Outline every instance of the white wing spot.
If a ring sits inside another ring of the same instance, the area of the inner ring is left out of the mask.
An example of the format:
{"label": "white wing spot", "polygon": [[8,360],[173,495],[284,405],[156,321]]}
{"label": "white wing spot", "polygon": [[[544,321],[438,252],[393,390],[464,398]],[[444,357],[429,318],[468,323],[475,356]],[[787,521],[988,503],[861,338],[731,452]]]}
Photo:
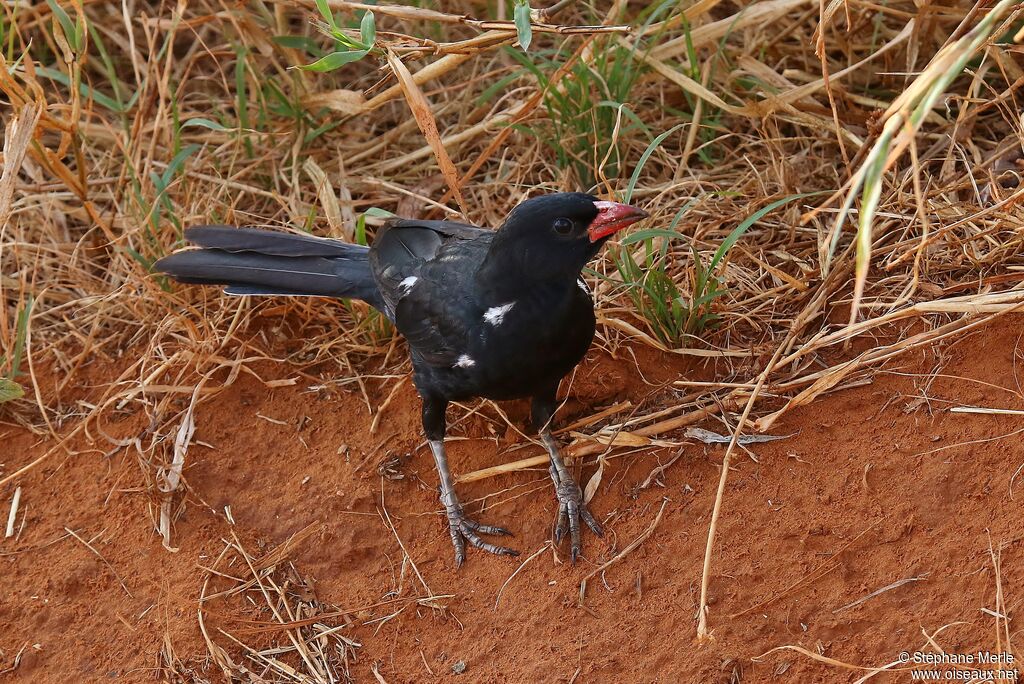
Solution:
{"label": "white wing spot", "polygon": [[408,294],[417,281],[419,279],[415,276],[409,276],[402,280],[400,284],[401,291],[401,295],[404,296]]}
{"label": "white wing spot", "polygon": [[581,277],[577,281],[577,286],[586,294],[590,296],[591,292],[586,283]]}
{"label": "white wing spot", "polygon": [[462,354],[458,359],[455,366],[463,368],[469,368],[474,366],[475,362],[472,358],[465,354]]}
{"label": "white wing spot", "polygon": [[501,324],[505,316],[514,306],[516,302],[510,302],[510,303],[489,308],[484,314],[484,320],[493,326],[497,326]]}

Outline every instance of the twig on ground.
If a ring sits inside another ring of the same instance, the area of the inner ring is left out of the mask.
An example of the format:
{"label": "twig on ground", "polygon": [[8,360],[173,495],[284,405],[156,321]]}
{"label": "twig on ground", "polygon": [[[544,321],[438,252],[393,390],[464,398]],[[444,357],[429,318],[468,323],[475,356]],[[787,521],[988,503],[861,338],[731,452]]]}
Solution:
{"label": "twig on ground", "polygon": [[65,531],[81,543],[98,558],[102,561],[104,565],[108,568],[129,598],[135,598],[115,568],[88,542],[68,527],[64,527]]}
{"label": "twig on ground", "polygon": [[625,547],[611,559],[607,561],[597,568],[586,575],[581,581],[579,587],[579,603],[582,607],[584,600],[588,581],[625,557],[651,536],[660,522],[664,511],[669,501],[669,498],[663,498],[661,506],[657,514],[649,527],[631,543]]}
{"label": "twig on ground", "polygon": [[11,502],[5,533],[5,538],[10,538],[14,536],[15,532],[15,525],[21,497],[22,487],[18,486],[15,490]]}
{"label": "twig on ground", "polygon": [[863,597],[832,611],[835,614],[857,606],[879,595],[900,587],[906,584],[921,581],[927,579],[927,573],[920,576],[905,578],[887,585],[864,596]]}
{"label": "twig on ground", "polygon": [[514,578],[527,564],[546,550],[551,544],[550,540],[542,545],[539,549],[524,560],[520,565],[508,578],[503,584],[497,593],[493,610],[496,612],[503,592],[508,585]]}

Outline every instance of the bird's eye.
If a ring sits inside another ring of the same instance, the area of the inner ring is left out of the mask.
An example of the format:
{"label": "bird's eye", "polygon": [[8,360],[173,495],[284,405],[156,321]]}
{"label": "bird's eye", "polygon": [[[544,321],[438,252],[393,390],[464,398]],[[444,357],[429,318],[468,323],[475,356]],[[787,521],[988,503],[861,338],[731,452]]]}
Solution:
{"label": "bird's eye", "polygon": [[572,220],[565,218],[559,218],[554,221],[553,226],[554,231],[560,235],[567,235],[571,233],[574,227],[574,224]]}

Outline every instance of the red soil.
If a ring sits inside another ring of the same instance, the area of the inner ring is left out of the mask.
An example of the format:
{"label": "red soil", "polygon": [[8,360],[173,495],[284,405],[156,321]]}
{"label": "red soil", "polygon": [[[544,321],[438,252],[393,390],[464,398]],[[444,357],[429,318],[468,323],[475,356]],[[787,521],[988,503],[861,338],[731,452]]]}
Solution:
{"label": "red soil", "polygon": [[[151,681],[161,677],[161,650],[169,644],[183,668],[214,682],[224,678],[208,657],[196,616],[201,585],[233,532],[253,556],[262,556],[314,522],[323,527],[288,556],[317,599],[346,613],[323,620],[361,644],[352,672],[356,681],[424,681],[584,682],[851,681],[864,674],[827,666],[792,650],[760,655],[787,644],[860,666],[881,666],[922,648],[939,628],[935,641],[949,653],[1002,650],[994,616],[998,580],[1011,621],[1022,594],[1024,519],[1019,510],[1024,447],[1013,432],[1022,429],[1020,416],[948,413],[948,407],[966,405],[1024,409],[1017,370],[1020,317],[1002,321],[941,349],[905,357],[869,384],[838,392],[787,415],[772,431],[788,439],[752,446],[757,462],[740,452],[733,460],[711,569],[711,643],[698,645],[694,638],[703,556],[724,447],[690,443],[655,486],[639,492],[636,486],[678,449],[654,448],[610,459],[592,508],[607,528],[604,540],[587,535],[583,560],[574,568],[545,551],[508,579],[548,539],[556,505],[545,470],[538,469],[460,485],[460,493],[478,519],[514,529],[518,560],[473,551],[458,572],[437,500],[432,459],[420,446],[417,398],[407,382],[370,433],[372,417],[360,395],[307,392],[308,383],[270,390],[248,374],[196,411],[196,431],[184,474],[191,489],[172,531],[177,553],[165,551],[153,529],[134,447],[105,456],[106,445],[72,458],[56,455],[21,479],[20,535],[0,543],[0,672],[20,660],[0,681]],[[643,380],[627,349],[616,360],[594,350],[578,375],[561,424],[625,399],[638,401],[687,368],[681,360],[638,352]],[[523,441],[486,407],[451,429],[453,470],[463,473],[539,453],[535,445],[507,453]],[[218,628],[260,648],[288,641],[282,632],[250,630],[274,621],[257,593],[255,604],[237,598],[208,601],[203,610],[212,639],[234,659],[259,671]],[[12,427],[0,427],[2,477],[53,445]],[[665,499],[664,515],[652,536],[590,583],[583,608],[578,606],[580,580],[648,529]],[[407,601],[426,596],[384,517],[384,509],[419,572],[446,612]],[[116,436],[135,434],[147,421],[131,414],[105,429]],[[394,387],[394,380],[368,388],[375,409]],[[392,456],[402,457],[391,469],[403,479],[382,479],[376,466]],[[907,578],[920,578],[848,607],[876,590]],[[5,520],[13,486],[0,490],[0,518]],[[525,406],[504,405],[521,426]],[[88,381],[98,383],[112,371],[96,367]],[[879,681],[907,681],[905,673],[879,675]],[[235,585],[216,577],[209,594]],[[109,566],[64,529],[90,542]],[[243,564],[217,569],[245,578]],[[280,377],[288,371],[264,366],[263,377]],[[1001,560],[997,577],[990,550]]]}

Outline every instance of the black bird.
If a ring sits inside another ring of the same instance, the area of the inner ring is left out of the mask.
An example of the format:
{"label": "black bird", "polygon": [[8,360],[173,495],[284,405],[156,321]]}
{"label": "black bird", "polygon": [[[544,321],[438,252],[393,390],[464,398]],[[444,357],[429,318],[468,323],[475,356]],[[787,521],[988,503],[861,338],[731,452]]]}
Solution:
{"label": "black bird", "polygon": [[513,209],[497,232],[453,221],[395,219],[384,225],[369,248],[335,240],[248,228],[204,226],[187,229],[186,238],[204,249],[177,252],[158,261],[154,268],[182,282],[225,285],[228,295],[307,295],[362,299],[385,314],[409,342],[416,387],[422,399],[422,424],[438,469],[442,502],[446,511],[458,566],[465,560],[465,542],[494,554],[517,555],[516,551],[487,542],[480,535],[509,535],[506,529],[473,521],[465,515],[454,489],[444,446],[447,403],[477,397],[499,400],[532,398],[531,420],[549,454],[551,475],[559,504],[556,543],[569,531],[573,563],[581,550],[580,519],[598,536],[603,531],[583,501],[582,492],[564,464],[550,430],[559,383],[584,357],[595,332],[593,301],[579,273],[613,233],[648,216],[640,209],[581,193],[560,193],[526,200]]}

